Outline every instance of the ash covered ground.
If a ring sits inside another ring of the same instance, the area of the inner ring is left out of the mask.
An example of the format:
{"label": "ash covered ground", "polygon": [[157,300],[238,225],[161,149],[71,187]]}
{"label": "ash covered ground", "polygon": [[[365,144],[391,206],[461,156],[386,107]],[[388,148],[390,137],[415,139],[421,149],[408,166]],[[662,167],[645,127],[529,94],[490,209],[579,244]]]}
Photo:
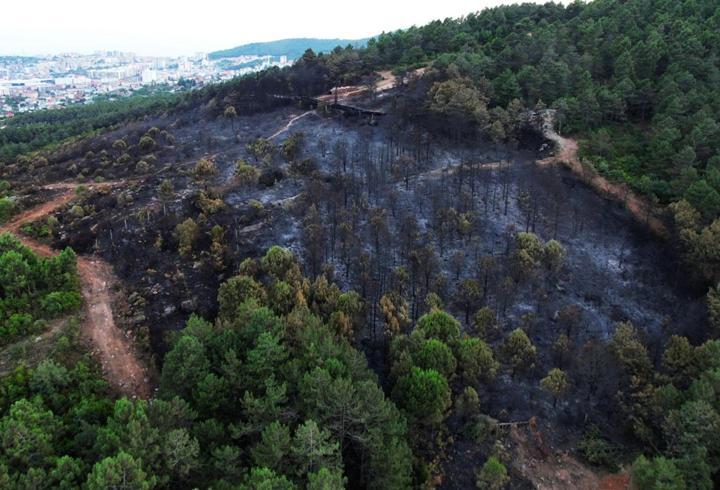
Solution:
{"label": "ash covered ground", "polygon": [[[590,419],[618,439],[624,437],[613,420],[614,368],[594,347],[594,340],[608,338],[617,322],[629,320],[641,330],[656,361],[669,334],[697,336],[690,326],[703,324],[703,303],[672,280],[676,265],[666,246],[648,234],[618,203],[602,198],[560,166],[537,166],[546,144],[540,136],[527,131],[516,149],[482,140],[459,143],[404,124],[390,114],[376,121],[321,113],[294,106],[234,119],[207,119],[197,110],[151,119],[58,150],[47,164],[28,174],[17,173],[15,180],[26,185],[29,203],[43,194],[32,186],[66,180],[126,180],[125,184],[110,191],[79,194],[82,214],[68,207],[56,213],[57,224],[50,239],[56,247],[71,246],[80,253],[96,253],[110,263],[126,287],[131,313],[125,322],[149,329],[153,352],[163,354],[165,333],[181,328],[192,312],[212,319],[216,310],[216,291],[222,281],[234,275],[242,259],[262,256],[272,244],[287,247],[303,260],[308,275],[327,274],[343,288],[359,291],[367,301],[367,326],[354,337],[383,381],[389,369],[378,300],[390,288],[400,288],[409,301],[412,320],[424,313],[426,293],[436,292],[471,335],[472,319],[466,320],[466,306],[457,300],[457,286],[467,278],[487,285],[471,310],[490,305],[498,314],[498,327],[486,337],[496,350],[509,331],[523,326],[538,350],[538,360],[531,371],[513,377],[505,369],[491,385],[479,387],[482,411],[504,422],[539,417],[550,441],[561,446],[577,440]],[[515,232],[532,231],[544,241],[556,238],[567,249],[567,260],[558,274],[544,274],[508,287],[508,257]],[[470,485],[473,475],[467,471],[481,450],[457,433],[449,454],[447,487]],[[557,407],[536,381],[558,363],[570,371],[573,383],[569,394]],[[193,218],[201,229],[191,257],[180,257],[174,228],[187,218]],[[275,134],[300,114],[291,126],[270,140],[277,151],[263,162],[249,154],[247,144]],[[209,258],[211,227],[223,227],[225,248],[220,268]],[[260,171],[260,182],[241,186],[235,177],[236,161],[244,160]],[[559,361],[552,348],[559,334],[569,330],[570,353]],[[302,133],[302,142],[291,163],[281,155],[283,142]],[[150,159],[137,143],[153,127],[159,130]],[[216,172],[199,179],[194,170],[201,157],[214,161]],[[559,311],[574,306],[579,320],[570,329],[559,320]],[[163,197],[157,189],[165,179],[172,184],[172,195]],[[395,268],[403,266],[409,277],[399,286]],[[495,264],[488,273],[479,265],[489,256]],[[129,148],[118,150],[112,144],[123,137]],[[448,427],[461,433],[460,421],[449,419]],[[308,225],[320,225],[320,233],[309,237]],[[131,160],[118,164],[122,154],[128,154]]]}

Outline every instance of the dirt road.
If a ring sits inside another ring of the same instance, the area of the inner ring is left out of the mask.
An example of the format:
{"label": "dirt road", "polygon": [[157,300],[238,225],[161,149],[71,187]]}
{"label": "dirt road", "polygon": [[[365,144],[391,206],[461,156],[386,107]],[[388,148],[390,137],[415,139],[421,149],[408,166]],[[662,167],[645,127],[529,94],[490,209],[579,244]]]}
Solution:
{"label": "dirt road", "polygon": [[[97,257],[91,256],[77,256],[77,267],[81,282],[81,291],[85,302],[86,316],[81,328],[81,333],[93,347],[93,353],[102,366],[104,376],[110,384],[122,394],[130,397],[147,399],[152,394],[146,366],[142,363],[134,350],[132,343],[116,325],[112,313],[112,286],[118,283],[109,265]],[[51,247],[18,233],[23,224],[41,219],[76,198],[75,188],[79,184],[71,183],[61,183],[44,187],[50,190],[62,190],[63,192],[47,202],[19,214],[9,223],[0,227],[0,232],[12,232],[18,235],[23,243],[39,255],[50,256],[56,253]],[[111,182],[107,183],[85,185],[90,189],[112,188],[125,182]]]}
{"label": "dirt road", "polygon": [[[335,102],[335,92],[337,92],[337,102],[344,102],[352,98],[365,94],[368,90],[368,86],[356,85],[336,87],[331,94],[325,94],[316,98],[319,100],[330,103]],[[400,80],[389,70],[375,72],[381,78],[375,82],[374,91],[376,95],[395,88]],[[427,68],[420,68],[413,71],[409,76],[419,77],[424,74]]]}
{"label": "dirt road", "polygon": [[583,166],[578,155],[578,144],[574,139],[562,137],[555,132],[550,121],[543,125],[544,137],[556,143],[556,155],[537,162],[541,165],[546,165],[558,163],[564,163],[578,176],[596,190],[601,193],[623,203],[630,213],[641,223],[645,224],[653,233],[662,238],[667,238],[669,233],[664,222],[654,214],[655,208],[652,204],[632,191],[626,184],[610,182],[603,176],[598,174],[592,169]]}

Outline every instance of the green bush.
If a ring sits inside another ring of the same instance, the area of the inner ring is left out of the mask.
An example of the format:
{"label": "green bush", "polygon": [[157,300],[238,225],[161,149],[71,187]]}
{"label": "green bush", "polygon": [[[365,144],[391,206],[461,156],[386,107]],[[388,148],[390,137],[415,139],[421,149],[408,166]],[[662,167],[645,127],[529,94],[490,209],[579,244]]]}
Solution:
{"label": "green bush", "polygon": [[155,146],[155,142],[153,138],[149,136],[146,135],[141,137],[138,143],[138,146],[142,152],[148,152],[152,150]]}
{"label": "green bush", "polygon": [[41,301],[41,307],[43,312],[49,317],[54,317],[62,313],[69,312],[79,308],[82,302],[80,294],[76,291],[53,291],[44,297]]}
{"label": "green bush", "polygon": [[45,320],[78,308],[81,304],[76,267],[76,255],[68,248],[56,256],[47,258],[39,257],[26,247],[13,234],[5,233],[0,235],[0,345],[5,345],[27,335],[43,331],[46,326]]}
{"label": "green bush", "polygon": [[585,435],[578,445],[578,447],[587,461],[594,465],[602,466],[612,471],[616,471],[618,466],[617,455],[616,448],[606,440],[602,436],[598,427],[593,426]]}
{"label": "green bush", "polygon": [[476,487],[482,490],[499,490],[503,488],[509,483],[510,479],[505,466],[500,460],[493,456],[491,456],[484,464],[481,469],[477,472]]}
{"label": "green bush", "polygon": [[0,223],[8,221],[15,213],[17,208],[15,203],[13,199],[6,197],[0,197]]}

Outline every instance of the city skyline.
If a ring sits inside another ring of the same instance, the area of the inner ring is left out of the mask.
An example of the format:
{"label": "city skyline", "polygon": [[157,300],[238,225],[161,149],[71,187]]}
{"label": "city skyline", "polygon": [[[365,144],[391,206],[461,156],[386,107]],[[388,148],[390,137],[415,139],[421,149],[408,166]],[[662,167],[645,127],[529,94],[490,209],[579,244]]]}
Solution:
{"label": "city skyline", "polygon": [[[415,4],[410,10],[406,6],[378,0],[368,0],[350,13],[346,8],[338,9],[337,3],[324,0],[311,0],[302,3],[292,2],[280,7],[270,3],[226,4],[217,0],[206,0],[202,9],[178,7],[162,2],[143,2],[139,0],[127,0],[119,9],[99,11],[97,3],[86,0],[56,1],[42,0],[28,13],[25,5],[13,2],[3,7],[5,19],[25,19],[9,23],[0,30],[0,56],[44,56],[65,53],[89,54],[99,51],[131,52],[144,56],[178,56],[224,49],[248,43],[300,37],[359,39],[444,18],[454,18],[489,7],[518,2],[507,0],[449,0],[440,4]],[[343,22],[350,17],[353,22]]]}

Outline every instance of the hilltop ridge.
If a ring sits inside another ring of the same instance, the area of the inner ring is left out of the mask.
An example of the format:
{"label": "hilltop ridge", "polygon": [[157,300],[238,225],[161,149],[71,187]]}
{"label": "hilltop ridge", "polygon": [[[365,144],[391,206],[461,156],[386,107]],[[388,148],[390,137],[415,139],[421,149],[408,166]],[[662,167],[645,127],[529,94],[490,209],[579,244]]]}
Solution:
{"label": "hilltop ridge", "polygon": [[285,55],[290,59],[298,59],[307,49],[311,49],[316,52],[328,52],[339,46],[344,47],[348,45],[359,47],[365,45],[368,39],[358,39],[354,40],[344,39],[296,38],[285,39],[266,42],[258,42],[240,45],[232,48],[212,52],[207,56],[211,59],[217,59],[235,57],[244,55],[253,56],[281,56]]}

